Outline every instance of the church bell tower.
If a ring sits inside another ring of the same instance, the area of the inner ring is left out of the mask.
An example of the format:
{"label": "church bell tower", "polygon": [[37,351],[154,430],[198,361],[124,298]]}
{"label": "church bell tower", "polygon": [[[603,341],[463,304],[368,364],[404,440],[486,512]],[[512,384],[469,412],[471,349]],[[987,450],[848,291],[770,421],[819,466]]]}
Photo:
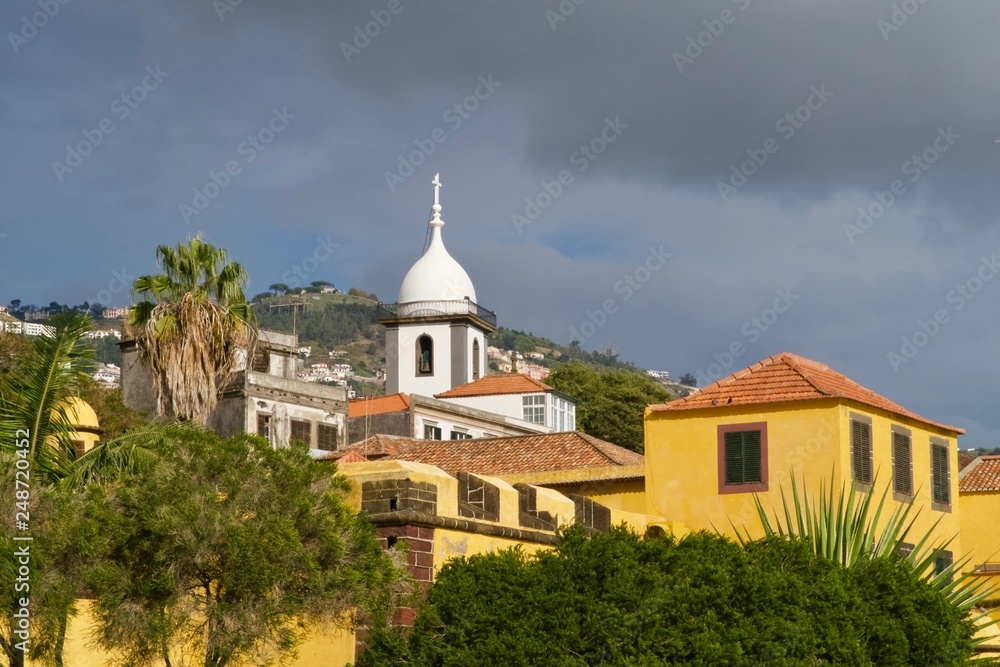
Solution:
{"label": "church bell tower", "polygon": [[378,304],[378,320],[386,329],[386,394],[401,392],[432,396],[486,375],[486,335],[496,330],[496,315],[477,304],[475,289],[466,271],[448,252],[443,244],[440,196],[441,182],[438,174],[434,176],[434,200],[429,228],[431,241],[423,255],[410,269],[403,280],[396,304]]}

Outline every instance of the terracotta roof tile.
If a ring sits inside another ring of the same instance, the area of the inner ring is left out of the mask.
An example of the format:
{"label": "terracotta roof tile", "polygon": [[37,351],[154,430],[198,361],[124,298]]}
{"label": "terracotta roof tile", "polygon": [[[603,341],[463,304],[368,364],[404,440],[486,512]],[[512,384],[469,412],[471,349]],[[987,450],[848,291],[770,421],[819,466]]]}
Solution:
{"label": "terracotta roof tile", "polygon": [[443,441],[385,436],[375,436],[351,447],[349,451],[358,451],[370,459],[374,457],[406,460],[436,466],[451,474],[459,472],[488,475],[497,475],[616,466],[643,466],[644,457],[632,451],[579,432],[560,432],[548,434]]}
{"label": "terracotta roof tile", "polygon": [[412,442],[421,442],[409,437],[382,434],[372,436],[341,451],[348,452],[356,451],[368,460],[387,458],[393,458],[409,447]]}
{"label": "terracotta roof tile", "polygon": [[407,394],[403,393],[398,393],[385,396],[369,398],[361,398],[353,399],[349,402],[348,409],[348,417],[351,418],[402,411],[408,409],[409,405],[409,398]]}
{"label": "terracotta roof tile", "polygon": [[790,353],[782,353],[768,358],[718,381],[683,398],[664,404],[650,405],[651,411],[672,411],[792,401],[837,398],[853,401],[959,434],[964,434],[964,429],[935,422],[914,413],[849,379],[825,365]]}
{"label": "terracotta roof tile", "polygon": [[1000,491],[1000,455],[989,455],[978,458],[960,474],[959,487],[960,493],[992,491]]}
{"label": "terracotta roof tile", "polygon": [[347,450],[347,453],[340,456],[335,459],[337,463],[347,463],[366,462],[369,460],[356,449]]}
{"label": "terracotta roof tile", "polygon": [[474,381],[435,395],[436,398],[450,398],[507,394],[537,393],[553,389],[552,387],[523,374],[498,374],[496,375],[489,375]]}

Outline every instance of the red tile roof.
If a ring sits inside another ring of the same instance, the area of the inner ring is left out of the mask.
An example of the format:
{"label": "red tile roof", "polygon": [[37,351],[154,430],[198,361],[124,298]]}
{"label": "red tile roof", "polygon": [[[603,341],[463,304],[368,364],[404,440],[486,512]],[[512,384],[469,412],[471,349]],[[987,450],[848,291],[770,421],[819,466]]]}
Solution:
{"label": "red tile roof", "polygon": [[348,452],[357,452],[368,460],[387,458],[394,458],[410,446],[412,442],[422,442],[412,438],[401,436],[380,434],[372,436],[341,451]]}
{"label": "red tile roof", "polygon": [[474,381],[435,395],[436,398],[449,398],[511,394],[537,393],[553,389],[552,387],[523,374],[499,374],[497,375],[489,375]]}
{"label": "red tile roof", "polygon": [[365,456],[358,452],[358,450],[352,449],[347,451],[347,453],[334,459],[338,463],[346,463],[367,462],[368,460]]}
{"label": "red tile roof", "polygon": [[409,397],[404,392],[385,396],[368,398],[358,398],[350,401],[348,407],[348,417],[351,418],[402,411],[408,409],[409,405]]}
{"label": "red tile roof", "polygon": [[369,458],[386,458],[410,461],[436,466],[451,474],[458,472],[488,475],[497,475],[618,466],[641,466],[645,462],[642,455],[580,432],[561,432],[549,434],[443,441],[386,436],[375,436],[353,446],[348,451],[357,451]]}
{"label": "red tile roof", "polygon": [[735,373],[685,397],[665,404],[650,405],[651,411],[672,411],[793,401],[835,398],[844,399],[879,409],[958,434],[964,434],[964,429],[935,422],[914,413],[849,379],[825,365],[790,353],[781,353]]}
{"label": "red tile roof", "polygon": [[979,457],[964,470],[960,473],[959,488],[960,493],[992,491],[1000,491],[1000,455],[990,455]]}

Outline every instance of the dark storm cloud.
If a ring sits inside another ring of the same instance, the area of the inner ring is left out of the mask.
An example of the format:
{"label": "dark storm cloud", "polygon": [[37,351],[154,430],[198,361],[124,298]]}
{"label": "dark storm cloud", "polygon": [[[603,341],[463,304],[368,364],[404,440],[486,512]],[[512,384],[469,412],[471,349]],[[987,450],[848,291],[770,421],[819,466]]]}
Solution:
{"label": "dark storm cloud", "polygon": [[[785,349],[816,358],[921,413],[971,428],[968,444],[996,444],[1000,418],[992,405],[1000,281],[986,283],[959,312],[947,299],[1000,245],[996,222],[1000,126],[1000,50],[994,45],[1000,7],[987,1],[948,5],[939,0],[856,3],[720,1],[706,3],[492,2],[443,3],[383,0],[361,3],[190,0],[123,7],[72,0],[15,51],[9,40],[38,9],[38,2],[7,2],[0,11],[0,78],[0,194],[0,299],[80,301],[107,291],[116,304],[128,301],[115,276],[151,271],[155,244],[176,243],[199,230],[249,266],[254,293],[324,257],[304,278],[362,287],[393,301],[403,275],[421,251],[433,172],[442,171],[446,245],[472,276],[482,303],[498,312],[501,323],[568,343],[572,331],[600,319],[585,346],[613,343],[639,364],[673,372],[733,370]],[[888,357],[941,307],[951,318],[906,364],[893,368]],[[60,180],[52,167],[107,117],[115,126],[82,162]],[[241,146],[267,126],[276,108],[295,116],[251,162]],[[123,118],[112,107],[158,66],[170,74]],[[630,295],[618,286],[662,246],[672,256]],[[240,168],[198,214],[181,214],[211,182],[234,160]],[[767,309],[789,288],[797,298],[773,320]],[[734,343],[743,351],[724,367]],[[718,182],[732,186],[723,202]],[[615,311],[601,320],[608,299]]]}
{"label": "dark storm cloud", "polygon": [[[420,95],[443,91],[459,96],[478,75],[491,72],[509,84],[505,95],[517,96],[524,128],[512,137],[540,171],[561,169],[574,146],[591,139],[605,117],[618,115],[631,126],[623,145],[605,160],[620,175],[716,194],[716,184],[771,137],[781,146],[741,192],[812,200],[850,187],[871,191],[901,177],[902,164],[931,145],[939,128],[952,127],[962,141],[923,181],[963,217],[975,222],[993,221],[997,194],[989,186],[998,176],[994,138],[999,136],[1000,88],[992,85],[1000,60],[992,30],[1000,18],[1000,6],[985,2],[963,4],[961,11],[939,2],[812,3],[740,1],[704,3],[584,3],[563,21],[551,23],[545,12],[559,11],[559,3],[464,3],[460,5],[401,3],[402,10],[359,52],[343,53],[345,44],[366,43],[356,35],[387,2],[362,5],[297,2],[265,7],[246,5],[238,10],[310,36],[314,64],[337,80],[388,104],[419,105]],[[794,115],[820,85],[833,94],[805,123]],[[719,19],[728,11],[728,25]]]}

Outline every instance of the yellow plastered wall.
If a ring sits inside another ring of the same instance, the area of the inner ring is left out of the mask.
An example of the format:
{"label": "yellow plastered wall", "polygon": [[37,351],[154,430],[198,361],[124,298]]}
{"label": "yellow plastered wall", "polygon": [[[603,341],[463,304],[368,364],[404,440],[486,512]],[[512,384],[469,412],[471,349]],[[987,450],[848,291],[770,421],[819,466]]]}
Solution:
{"label": "yellow plastered wall", "polygon": [[523,483],[541,487],[549,487],[566,496],[575,494],[590,498],[610,508],[629,512],[644,513],[646,509],[644,466],[609,466],[597,468],[584,468],[512,474],[500,476],[511,484]]}
{"label": "yellow plastered wall", "polygon": [[[686,524],[691,530],[717,530],[733,537],[733,525],[758,537],[762,535],[752,492],[719,494],[718,426],[760,422],[767,423],[769,487],[759,495],[766,509],[781,509],[781,486],[790,494],[790,476],[793,472],[800,483],[803,479],[809,494],[816,497],[822,484],[829,485],[831,478],[838,489],[851,479],[850,444],[850,421],[852,412],[872,419],[873,468],[879,472],[877,494],[892,482],[891,429],[895,423],[911,430],[914,485],[916,489],[915,510],[921,508],[912,535],[922,535],[940,518],[937,534],[947,538],[955,537],[949,548],[958,557],[961,552],[957,501],[957,442],[954,434],[881,411],[831,399],[708,409],[655,412],[646,410],[646,512]],[[930,503],[930,435],[946,439],[950,449],[952,503],[950,512],[935,511]],[[890,498],[890,509],[896,505]]]}
{"label": "yellow plastered wall", "polygon": [[497,488],[499,493],[499,503],[500,509],[498,522],[489,522],[514,527],[519,527],[519,494],[516,489],[501,478],[483,475],[474,476]]}
{"label": "yellow plastered wall", "polygon": [[[1000,532],[997,528],[997,518],[1000,514],[1000,492],[980,492],[978,493],[963,493],[959,495],[960,519],[963,554],[968,556],[969,561],[964,570],[968,571],[985,564],[1000,565]],[[1000,606],[991,611],[990,616],[997,625],[985,629],[979,636],[989,638],[983,643],[993,649],[1000,649]],[[976,577],[982,586],[1000,589],[1000,573]],[[1000,600],[1000,592],[991,596],[992,601]]]}
{"label": "yellow plastered wall", "polygon": [[351,484],[350,490],[344,495],[349,506],[356,510],[361,509],[362,495],[362,483],[370,481],[378,481],[394,479],[408,479],[412,481],[429,483],[437,486],[437,515],[444,517],[458,518],[458,481],[439,468],[421,463],[398,460],[379,461],[337,464],[338,472],[346,476]]}
{"label": "yellow plastered wall", "polygon": [[570,484],[560,484],[553,487],[558,492],[567,496],[574,494],[590,498],[605,506],[615,510],[637,513],[642,513],[646,512],[645,478],[582,482]]}
{"label": "yellow plastered wall", "polygon": [[[110,655],[94,647],[90,639],[91,630],[94,626],[93,618],[90,612],[91,600],[77,600],[78,614],[68,623],[64,652],[64,667],[103,667],[110,659]],[[31,666],[41,664],[28,661]]]}
{"label": "yellow plastered wall", "polygon": [[[296,658],[286,663],[291,667],[341,667],[355,660],[355,637],[352,631],[333,628],[315,628],[310,628],[308,637],[298,648]],[[64,656],[64,667],[103,667],[111,662],[111,655],[96,648],[91,639],[92,630],[95,626],[91,610],[91,600],[78,600],[79,613],[68,624]],[[29,662],[30,667],[37,667],[38,663]]]}
{"label": "yellow plastered wall", "polygon": [[522,542],[518,540],[468,532],[440,528],[436,528],[434,532],[434,569],[436,574],[446,562],[454,558],[471,556],[519,546],[527,553],[531,554],[540,549],[552,549],[551,545],[526,542]]}
{"label": "yellow plastered wall", "polygon": [[570,499],[564,495],[554,490],[542,487],[536,487],[536,510],[548,512],[555,518],[557,527],[569,524],[573,522],[575,518],[575,503]]}
{"label": "yellow plastered wall", "polygon": [[1000,492],[982,492],[980,493],[962,493],[959,497],[962,545],[969,558],[969,569],[981,564],[992,563],[1000,563],[1000,531],[997,524],[1000,517]]}
{"label": "yellow plastered wall", "polygon": [[[842,426],[840,434],[840,469],[845,471],[845,479],[849,482],[851,478],[850,441],[850,422],[853,414],[872,419],[873,471],[876,477],[874,492],[877,501],[888,487],[887,508],[882,514],[886,516],[901,503],[895,501],[892,491],[893,475],[891,440],[893,425],[910,431],[914,493],[911,517],[915,517],[914,526],[905,541],[915,544],[929,531],[934,529],[938,546],[951,539],[947,549],[953,553],[954,560],[958,562],[965,552],[961,532],[958,486],[958,453],[957,434],[880,410],[852,404],[838,406]],[[949,505],[938,505],[932,502],[931,455],[931,438],[944,442],[948,445],[950,480],[949,496],[951,501]]]}

